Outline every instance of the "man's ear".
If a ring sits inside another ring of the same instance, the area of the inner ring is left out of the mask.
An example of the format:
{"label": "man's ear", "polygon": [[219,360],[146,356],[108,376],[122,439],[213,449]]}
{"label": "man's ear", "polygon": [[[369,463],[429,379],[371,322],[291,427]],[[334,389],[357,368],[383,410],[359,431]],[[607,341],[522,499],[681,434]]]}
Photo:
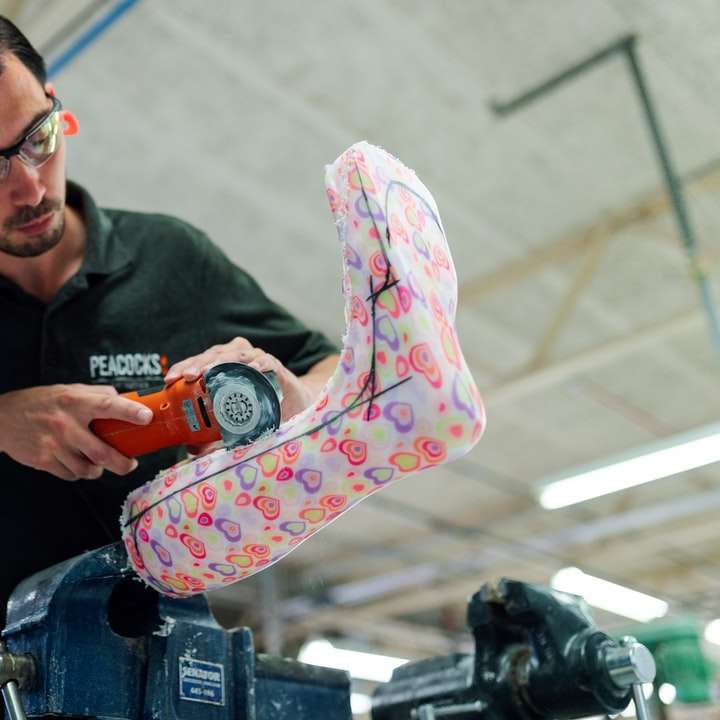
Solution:
{"label": "man's ear", "polygon": [[44,86],[44,89],[47,95],[51,97],[54,97],[56,93],[54,87],[51,83],[47,82],[46,82]]}

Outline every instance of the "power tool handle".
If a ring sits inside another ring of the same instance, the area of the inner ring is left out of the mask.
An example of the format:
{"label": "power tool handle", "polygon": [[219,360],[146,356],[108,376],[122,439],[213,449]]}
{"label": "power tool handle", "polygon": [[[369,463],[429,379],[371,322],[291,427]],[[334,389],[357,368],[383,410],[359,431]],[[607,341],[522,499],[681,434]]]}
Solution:
{"label": "power tool handle", "polygon": [[[221,438],[219,430],[213,421],[208,428],[196,402],[203,392],[199,382],[189,383],[181,380],[168,387],[163,387],[156,392],[140,393],[133,391],[122,395],[127,398],[143,404],[153,412],[153,420],[147,425],[138,425],[124,421],[111,419],[97,419],[92,421],[90,427],[100,438],[123,454],[129,457],[137,457],[167,447],[189,444],[196,445],[215,442]],[[190,428],[186,411],[187,403],[189,403],[194,419],[195,429]]]}

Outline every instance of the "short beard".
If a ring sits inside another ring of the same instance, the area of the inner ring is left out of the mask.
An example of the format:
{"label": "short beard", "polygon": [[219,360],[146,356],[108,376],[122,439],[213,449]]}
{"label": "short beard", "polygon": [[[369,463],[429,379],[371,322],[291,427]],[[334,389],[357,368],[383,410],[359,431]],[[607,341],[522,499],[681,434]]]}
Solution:
{"label": "short beard", "polygon": [[58,245],[65,229],[65,220],[63,211],[59,215],[59,222],[44,233],[38,236],[26,238],[19,241],[11,241],[10,232],[15,229],[31,222],[35,219],[53,211],[62,210],[62,203],[56,200],[44,199],[41,204],[33,208],[25,208],[15,216],[4,223],[3,228],[4,233],[0,233],[0,251],[11,256],[21,258],[27,258],[40,256]]}

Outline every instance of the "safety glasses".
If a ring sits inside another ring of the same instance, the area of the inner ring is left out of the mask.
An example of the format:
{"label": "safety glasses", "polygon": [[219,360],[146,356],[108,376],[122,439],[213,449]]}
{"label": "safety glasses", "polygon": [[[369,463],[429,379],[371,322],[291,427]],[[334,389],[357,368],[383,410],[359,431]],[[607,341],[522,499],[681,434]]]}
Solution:
{"label": "safety glasses", "polygon": [[11,158],[17,155],[23,163],[31,167],[40,167],[52,157],[58,146],[58,132],[60,125],[60,118],[59,114],[62,107],[61,102],[55,97],[51,95],[52,107],[48,113],[35,123],[18,143],[11,147],[0,151],[0,182],[5,181],[9,175],[11,167]]}

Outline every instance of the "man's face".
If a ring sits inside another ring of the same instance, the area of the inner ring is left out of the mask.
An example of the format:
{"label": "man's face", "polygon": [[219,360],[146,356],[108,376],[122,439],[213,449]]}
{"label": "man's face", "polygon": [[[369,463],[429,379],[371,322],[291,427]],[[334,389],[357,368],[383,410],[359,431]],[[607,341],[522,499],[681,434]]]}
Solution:
{"label": "man's face", "polygon": [[[40,168],[29,167],[17,156],[12,157],[9,176],[0,183],[0,252],[16,257],[35,257],[44,253],[57,245],[64,231],[65,188],[65,152],[64,139],[60,131],[57,152]],[[52,102],[31,72],[12,53],[4,53],[1,58],[5,69],[0,75],[0,150],[12,147],[51,108]]]}

